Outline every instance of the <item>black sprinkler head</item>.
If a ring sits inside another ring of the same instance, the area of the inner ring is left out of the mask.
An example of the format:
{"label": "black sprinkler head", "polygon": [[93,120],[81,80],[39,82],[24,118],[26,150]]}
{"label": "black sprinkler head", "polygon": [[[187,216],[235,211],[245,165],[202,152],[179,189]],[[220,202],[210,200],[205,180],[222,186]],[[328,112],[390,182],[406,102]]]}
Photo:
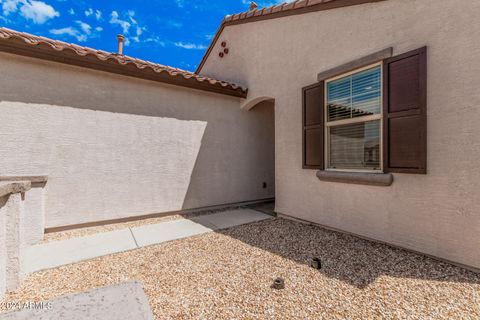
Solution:
{"label": "black sprinkler head", "polygon": [[318,270],[322,269],[322,264],[320,259],[318,258],[313,258],[310,265],[311,265],[311,267]]}
{"label": "black sprinkler head", "polygon": [[286,288],[285,287],[285,283],[284,279],[280,278],[276,278],[273,283],[272,285],[272,289],[273,288],[278,290]]}

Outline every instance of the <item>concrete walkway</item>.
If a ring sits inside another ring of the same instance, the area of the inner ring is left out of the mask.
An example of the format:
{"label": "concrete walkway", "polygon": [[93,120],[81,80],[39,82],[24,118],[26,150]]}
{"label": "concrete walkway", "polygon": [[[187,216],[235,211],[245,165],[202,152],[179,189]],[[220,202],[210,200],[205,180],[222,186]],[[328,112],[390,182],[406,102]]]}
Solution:
{"label": "concrete walkway", "polygon": [[271,218],[271,216],[251,209],[238,209],[187,219],[177,220],[96,234],[88,236],[57,241],[36,245],[25,248],[22,260],[22,271],[27,274],[39,271],[111,254],[132,250],[143,247],[192,236]]}
{"label": "concrete walkway", "polygon": [[66,295],[48,301],[38,302],[38,306],[32,303],[30,307],[28,303],[20,305],[23,307],[18,310],[7,313],[0,314],[0,320],[67,320],[93,320],[95,319],[108,320],[132,319],[137,320],[153,320],[153,315],[147,297],[143,289],[143,283],[135,281],[131,281],[105,287],[93,289],[86,292]]}

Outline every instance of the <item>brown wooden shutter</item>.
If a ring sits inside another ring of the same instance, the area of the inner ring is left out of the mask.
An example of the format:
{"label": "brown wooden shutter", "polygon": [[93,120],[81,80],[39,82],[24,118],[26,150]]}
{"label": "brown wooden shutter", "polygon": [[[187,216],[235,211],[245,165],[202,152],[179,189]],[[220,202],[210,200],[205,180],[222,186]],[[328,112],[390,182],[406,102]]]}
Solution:
{"label": "brown wooden shutter", "polygon": [[384,63],[384,104],[383,109],[384,113],[383,128],[383,153],[384,171],[391,172],[426,174],[427,150],[427,68],[426,47],[387,59]]}
{"label": "brown wooden shutter", "polygon": [[324,170],[324,82],[322,81],[313,85],[303,88],[303,122],[302,126],[303,130],[303,169],[315,169]]}

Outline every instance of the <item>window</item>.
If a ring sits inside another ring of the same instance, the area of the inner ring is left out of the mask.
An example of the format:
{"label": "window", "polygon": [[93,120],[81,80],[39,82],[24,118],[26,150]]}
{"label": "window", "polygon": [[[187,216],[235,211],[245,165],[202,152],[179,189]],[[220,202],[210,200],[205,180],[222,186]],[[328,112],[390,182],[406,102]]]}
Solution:
{"label": "window", "polygon": [[381,51],[320,73],[317,82],[302,89],[302,165],[303,169],[329,170],[331,176],[346,176],[350,173],[334,171],[355,171],[354,176],[358,170],[362,176],[374,177],[369,173],[400,173],[427,174],[427,47],[419,48],[393,57],[391,49]]}
{"label": "window", "polygon": [[382,64],[376,64],[325,81],[325,130],[326,144],[325,161],[327,169],[338,170],[381,170],[382,158],[381,142],[382,96]]}

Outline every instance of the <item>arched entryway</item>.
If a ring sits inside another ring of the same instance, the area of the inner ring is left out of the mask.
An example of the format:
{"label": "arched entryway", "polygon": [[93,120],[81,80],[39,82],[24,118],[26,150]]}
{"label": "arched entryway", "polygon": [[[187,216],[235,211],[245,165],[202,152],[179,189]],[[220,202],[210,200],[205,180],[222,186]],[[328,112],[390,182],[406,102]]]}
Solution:
{"label": "arched entryway", "polygon": [[264,102],[268,102],[272,104],[272,107],[274,107],[275,99],[271,97],[265,96],[261,96],[246,100],[241,104],[241,108],[248,111],[260,105]]}
{"label": "arched entryway", "polygon": [[276,185],[275,180],[275,99],[271,97],[263,96],[247,100],[242,104],[241,108],[254,115],[254,117],[259,123],[255,127],[255,136],[259,145],[259,150],[263,150],[255,155],[249,155],[256,167],[256,170],[262,174],[261,181],[262,187],[265,193],[265,198],[274,198]]}

